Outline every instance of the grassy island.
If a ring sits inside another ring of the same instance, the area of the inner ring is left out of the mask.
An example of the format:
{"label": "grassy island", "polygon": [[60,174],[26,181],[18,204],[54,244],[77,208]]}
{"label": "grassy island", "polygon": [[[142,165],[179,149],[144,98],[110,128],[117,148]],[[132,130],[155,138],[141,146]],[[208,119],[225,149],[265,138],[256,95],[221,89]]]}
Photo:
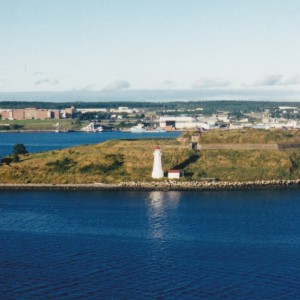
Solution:
{"label": "grassy island", "polygon": [[300,143],[300,136],[298,131],[285,131],[281,130],[267,131],[249,129],[240,131],[212,131],[201,134],[186,131],[180,139],[156,139],[108,141],[100,144],[79,146],[62,150],[20,155],[18,162],[2,163],[0,167],[0,173],[1,183],[14,184],[90,184],[96,182],[115,184],[130,181],[152,181],[151,174],[153,159],[153,150],[156,145],[160,145],[163,153],[163,167],[166,172],[170,169],[182,169],[186,175],[180,181],[203,181],[209,178],[215,178],[221,181],[232,182],[237,181],[241,182],[263,180],[288,180],[300,178],[300,148],[290,148],[279,150],[260,149],[244,150],[229,149],[203,150],[190,149],[190,144],[192,137],[198,134],[198,144],[225,144],[294,143]]}

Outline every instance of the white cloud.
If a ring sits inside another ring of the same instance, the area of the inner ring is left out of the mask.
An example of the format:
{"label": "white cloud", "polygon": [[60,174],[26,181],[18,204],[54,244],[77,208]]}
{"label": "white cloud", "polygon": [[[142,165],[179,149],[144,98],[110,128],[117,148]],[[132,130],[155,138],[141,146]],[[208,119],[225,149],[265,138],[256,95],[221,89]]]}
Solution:
{"label": "white cloud", "polygon": [[257,80],[254,84],[254,86],[275,86],[281,84],[283,76],[282,74],[270,74],[265,76],[264,76]]}
{"label": "white cloud", "polygon": [[222,87],[226,87],[230,85],[230,82],[231,81],[218,78],[212,79],[206,78],[202,78],[197,80],[193,83],[191,84],[192,88],[211,88]]}
{"label": "white cloud", "polygon": [[283,86],[296,85],[300,84],[300,77],[299,75],[295,75],[287,78],[285,78],[285,76],[281,74],[270,74],[265,76],[264,76],[257,80],[252,86],[256,86],[259,87],[259,86],[263,87],[270,86],[268,87],[277,86]]}
{"label": "white cloud", "polygon": [[35,85],[40,85],[45,84],[50,82],[50,79],[49,78],[45,78],[45,79],[35,81]]}
{"label": "white cloud", "polygon": [[89,91],[95,86],[92,84],[90,85],[88,85],[82,88],[81,91]]}
{"label": "white cloud", "polygon": [[291,77],[290,77],[285,80],[282,81],[282,85],[296,85],[300,83],[300,77],[299,75],[295,75]]}
{"label": "white cloud", "polygon": [[43,74],[43,72],[37,71],[35,72],[33,72],[32,75],[35,76],[39,76]]}
{"label": "white cloud", "polygon": [[38,86],[39,85],[48,84],[53,85],[51,86],[58,85],[60,83],[59,79],[54,78],[50,79],[51,78],[47,78],[43,79],[35,81],[35,83],[34,84]]}
{"label": "white cloud", "polygon": [[177,84],[170,80],[167,80],[161,83],[161,87],[166,88],[174,88],[178,85]]}
{"label": "white cloud", "polygon": [[10,80],[6,78],[2,78],[1,80],[0,78],[0,86],[4,88],[6,87]]}
{"label": "white cloud", "polygon": [[58,85],[60,82],[60,80],[56,78],[53,78],[51,82],[51,85]]}
{"label": "white cloud", "polygon": [[120,90],[127,89],[130,87],[130,83],[128,81],[124,80],[116,80],[110,83],[105,87],[104,88],[103,90],[106,91],[116,91]]}

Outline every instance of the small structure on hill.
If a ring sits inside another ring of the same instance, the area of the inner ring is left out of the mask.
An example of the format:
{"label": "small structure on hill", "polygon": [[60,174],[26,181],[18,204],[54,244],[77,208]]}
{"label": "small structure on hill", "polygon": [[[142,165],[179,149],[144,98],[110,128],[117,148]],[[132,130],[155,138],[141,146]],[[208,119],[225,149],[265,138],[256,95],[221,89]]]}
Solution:
{"label": "small structure on hill", "polygon": [[181,171],[179,170],[169,170],[168,173],[168,179],[180,179]]}
{"label": "small structure on hill", "polygon": [[152,178],[157,179],[163,178],[164,176],[164,174],[162,168],[162,164],[161,157],[162,155],[161,150],[159,146],[156,146],[153,154],[154,156],[153,169],[152,174]]}
{"label": "small structure on hill", "polygon": [[200,132],[196,133],[195,133],[191,135],[191,141],[192,143],[196,143],[200,142],[201,134]]}

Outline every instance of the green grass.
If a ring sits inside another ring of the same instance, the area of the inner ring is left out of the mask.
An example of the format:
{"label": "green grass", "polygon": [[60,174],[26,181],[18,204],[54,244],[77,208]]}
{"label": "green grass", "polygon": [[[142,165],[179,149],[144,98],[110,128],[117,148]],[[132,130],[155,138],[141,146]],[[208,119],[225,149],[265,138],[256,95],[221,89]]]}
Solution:
{"label": "green grass", "polygon": [[[33,130],[37,131],[40,130],[55,130],[55,126],[54,125],[58,123],[60,124],[60,129],[63,130],[78,130],[88,124],[88,120],[81,123],[77,123],[75,120],[69,119],[62,119],[56,120],[52,119],[38,120],[32,119],[34,120],[0,120],[0,124],[20,125],[22,126],[21,130]],[[0,129],[4,129],[2,128],[0,127]]]}
{"label": "green grass", "polygon": [[[186,175],[183,180],[201,180],[207,178],[217,178],[223,181],[242,181],[284,179],[300,179],[300,149],[280,150],[208,150],[200,152],[181,148],[182,144],[174,139],[145,139],[143,140],[130,140],[108,141],[100,144],[80,146],[67,149],[34,154],[20,155],[20,162],[7,165],[3,163],[0,167],[0,183],[92,183],[96,182],[113,183],[132,180],[139,181],[150,181],[153,161],[153,151],[156,145],[160,145],[163,154],[162,158],[164,171],[175,168],[182,168]],[[275,137],[290,142],[288,133],[292,133],[291,139],[296,138],[298,133],[288,132],[271,133],[264,131],[257,136],[265,141],[276,141]],[[224,132],[224,140],[232,142],[232,136],[237,140],[241,139],[236,133]],[[207,133],[206,139],[215,138],[216,132]],[[239,135],[244,135],[243,130]]]}
{"label": "green grass", "polygon": [[[289,130],[291,131],[274,129],[275,130],[244,129],[246,130],[214,130],[202,133],[201,137],[199,142],[203,144],[229,143],[245,143],[247,144],[252,143],[269,143],[300,142],[300,131],[296,130]],[[186,131],[183,136],[190,138],[193,135],[198,134],[192,131]]]}

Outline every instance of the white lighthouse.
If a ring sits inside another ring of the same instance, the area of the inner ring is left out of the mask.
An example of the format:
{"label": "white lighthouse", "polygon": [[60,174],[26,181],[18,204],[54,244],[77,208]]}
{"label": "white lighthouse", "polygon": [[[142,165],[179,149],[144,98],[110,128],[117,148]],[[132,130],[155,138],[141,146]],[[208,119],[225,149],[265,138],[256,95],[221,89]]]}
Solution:
{"label": "white lighthouse", "polygon": [[161,150],[159,146],[156,146],[153,154],[154,156],[154,161],[153,165],[152,178],[159,179],[164,177],[164,174],[162,168],[161,156],[162,156]]}

